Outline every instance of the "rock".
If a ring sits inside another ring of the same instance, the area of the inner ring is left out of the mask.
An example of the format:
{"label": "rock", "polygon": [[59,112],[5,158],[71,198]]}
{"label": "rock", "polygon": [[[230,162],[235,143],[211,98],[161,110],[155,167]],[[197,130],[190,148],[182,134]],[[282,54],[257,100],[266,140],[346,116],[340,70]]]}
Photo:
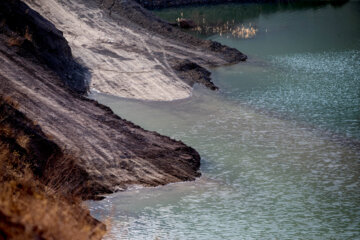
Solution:
{"label": "rock", "polygon": [[178,22],[168,22],[169,25],[174,27],[178,27]]}
{"label": "rock", "polygon": [[[75,93],[74,90],[84,90],[83,78],[74,75],[76,63],[72,58],[70,48],[60,32],[48,21],[24,4],[16,0],[0,1],[1,30],[0,35],[0,96],[10,96],[18,105],[17,109],[0,108],[0,115],[7,113],[6,123],[15,131],[23,131],[30,139],[28,150],[20,151],[24,153],[35,175],[46,184],[53,181],[66,192],[84,198],[97,198],[100,194],[110,193],[134,184],[146,186],[156,186],[174,182],[195,180],[199,175],[200,157],[197,151],[181,142],[154,132],[147,131],[115,115],[109,108]],[[55,170],[60,179],[53,179]],[[9,144],[4,142],[0,136],[0,144]],[[31,34],[31,38],[26,34]]]}
{"label": "rock", "polygon": [[229,60],[230,63],[234,63],[242,61],[246,61],[247,57],[247,56],[243,54],[239,51],[234,48],[231,48],[227,46],[225,46],[217,42],[207,40],[206,43],[207,47],[212,51],[214,52],[218,52],[227,56]]}
{"label": "rock", "polygon": [[181,76],[184,80],[188,79],[192,79],[191,85],[195,83],[203,84],[205,86],[212,90],[218,90],[218,88],[211,80],[211,73],[203,67],[187,59],[183,60],[181,60],[173,62],[173,67],[179,76]]}
{"label": "rock", "polygon": [[180,27],[185,29],[189,29],[197,27],[196,26],[196,25],[194,21],[187,19],[182,19],[184,18],[180,19],[179,20],[178,22]]}
{"label": "rock", "polygon": [[10,45],[18,48],[18,52],[24,55],[29,54],[37,57],[41,62],[45,64],[57,73],[68,87],[73,90],[80,93],[86,93],[88,86],[86,81],[85,81],[86,69],[76,62],[72,57],[71,50],[62,32],[58,30],[55,26],[29,7],[24,3],[18,0],[10,0],[6,1],[0,1],[0,22],[5,23],[0,27],[0,31],[6,34],[9,38]]}

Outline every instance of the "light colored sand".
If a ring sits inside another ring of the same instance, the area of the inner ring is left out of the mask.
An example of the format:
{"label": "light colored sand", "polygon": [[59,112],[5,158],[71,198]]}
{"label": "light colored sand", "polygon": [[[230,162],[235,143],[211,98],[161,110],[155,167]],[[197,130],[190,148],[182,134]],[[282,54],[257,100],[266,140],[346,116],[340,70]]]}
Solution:
{"label": "light colored sand", "polygon": [[[97,8],[90,9],[86,6],[75,1],[66,0],[62,1],[58,0],[24,0],[27,4],[53,23],[59,29],[63,32],[71,47],[74,57],[91,71],[91,88],[104,93],[122,97],[146,100],[168,101],[190,97],[192,88],[187,84],[178,78],[167,62],[163,46],[171,43],[166,43],[164,39],[148,34],[144,31],[135,32],[131,29],[122,24],[115,23],[101,10]],[[189,51],[184,48],[183,51]]]}

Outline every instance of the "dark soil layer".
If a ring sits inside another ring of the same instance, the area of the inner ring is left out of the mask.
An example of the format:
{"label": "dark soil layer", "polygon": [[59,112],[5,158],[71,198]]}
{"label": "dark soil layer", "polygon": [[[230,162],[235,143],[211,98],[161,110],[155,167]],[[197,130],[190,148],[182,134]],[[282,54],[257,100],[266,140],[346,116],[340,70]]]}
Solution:
{"label": "dark soil layer", "polygon": [[[82,96],[88,89],[87,70],[74,60],[70,48],[61,31],[48,21],[19,0],[0,1],[0,99],[0,138],[1,154],[5,168],[19,170],[19,178],[9,175],[2,175],[1,195],[5,196],[0,203],[0,238],[11,238],[17,236],[40,239],[71,239],[64,233],[72,233],[64,228],[62,232],[51,232],[51,221],[41,222],[41,218],[37,218],[34,209],[48,209],[56,212],[48,218],[53,219],[59,218],[62,209],[69,209],[70,229],[75,230],[74,226],[82,221],[85,228],[104,227],[77,206],[72,207],[62,199],[68,198],[95,199],[104,194],[126,189],[130,185],[156,186],[173,182],[193,180],[199,176],[200,156],[195,150],[181,142],[144,129],[115,115],[109,108]],[[120,15],[148,30],[172,39],[180,40],[187,44],[203,48],[230,63],[246,60],[246,56],[236,50],[214,42],[199,40],[188,35],[156,18],[132,0],[126,3],[101,1],[101,5],[114,18]],[[210,73],[197,63],[187,60],[174,58],[169,61],[180,77],[189,83],[200,82],[212,89],[216,89],[210,79]],[[91,233],[86,239],[98,239],[103,234],[103,230]],[[30,172],[30,181],[23,181],[27,168]],[[29,214],[31,221],[23,222],[23,214]],[[81,219],[75,217],[83,214]],[[18,206],[28,206],[23,209]],[[49,195],[48,191],[55,193]]]}
{"label": "dark soil layer", "polygon": [[108,108],[79,94],[87,91],[86,70],[72,58],[71,51],[61,32],[45,19],[18,0],[0,1],[0,150],[1,174],[0,197],[0,239],[99,239],[104,233],[104,226],[93,219],[74,199],[97,199],[99,195],[125,189],[130,185],[156,186],[172,182],[193,180],[199,176],[200,156],[195,150],[182,143],[156,133],[147,131],[117,116]]}
{"label": "dark soil layer", "polygon": [[87,179],[86,172],[79,172],[79,168],[74,166],[74,162],[70,156],[64,156],[58,146],[46,137],[39,127],[18,110],[18,105],[11,100],[0,97],[0,207],[0,239],[100,239],[105,232],[105,225],[94,219],[90,216],[89,211],[81,207],[81,202],[75,189],[83,189],[82,185]]}
{"label": "dark soil layer", "polygon": [[[76,174],[69,174],[72,179],[68,179],[62,184],[72,184],[67,188],[85,198],[92,198],[99,194],[108,193],[123,189],[132,184],[139,184],[147,186],[153,186],[180,181],[193,180],[199,175],[200,157],[196,151],[182,143],[156,133],[147,131],[117,116],[108,108],[73,92],[72,84],[61,77],[79,73],[77,68],[63,68],[61,74],[50,64],[44,64],[49,56],[51,62],[54,54],[62,61],[70,61],[70,66],[74,63],[66,41],[58,30],[39,15],[18,1],[4,1],[0,9],[2,26],[0,30],[0,95],[8,97],[18,103],[19,107],[18,111],[32,121],[36,122],[37,127],[43,134],[38,135],[44,140],[35,142],[33,151],[44,153],[42,157],[36,156],[29,158],[33,163],[35,172],[41,177],[47,164],[59,166],[66,169],[70,164]],[[34,27],[24,26],[23,22],[13,20],[7,13],[12,11],[16,11],[17,17],[27,19],[29,14],[35,19],[28,20]],[[51,39],[39,42],[34,38],[28,37],[25,29],[30,28],[32,37],[47,32],[44,36]],[[20,115],[15,115],[9,121],[17,128],[24,124],[18,119]],[[63,155],[71,156],[71,163],[56,161]],[[66,50],[62,51],[50,50],[59,48]],[[43,50],[52,54],[40,54]],[[53,32],[56,36],[51,38]],[[79,78],[78,81],[86,81]]]}
{"label": "dark soil layer", "polygon": [[[145,9],[133,0],[126,1],[104,0],[96,0],[101,8],[107,9],[110,13],[111,17],[120,19],[125,17],[143,28],[147,29],[149,31],[163,36],[169,39],[173,39],[187,45],[190,48],[194,47],[201,48],[205,51],[209,52],[221,58],[229,64],[247,60],[247,56],[237,50],[213,41],[199,39],[186,33],[166,22],[160,19]],[[204,62],[200,62],[204,65],[216,65],[216,63],[211,63],[207,64]]]}
{"label": "dark soil layer", "polygon": [[8,35],[8,45],[22,45],[18,53],[19,53],[26,57],[26,55],[35,56],[41,61],[41,63],[46,65],[56,72],[70,88],[80,93],[85,93],[88,89],[86,81],[84,81],[86,72],[84,68],[73,60],[70,48],[61,31],[57,30],[54,25],[45,19],[22,2],[13,0],[0,1],[0,12],[1,32]]}

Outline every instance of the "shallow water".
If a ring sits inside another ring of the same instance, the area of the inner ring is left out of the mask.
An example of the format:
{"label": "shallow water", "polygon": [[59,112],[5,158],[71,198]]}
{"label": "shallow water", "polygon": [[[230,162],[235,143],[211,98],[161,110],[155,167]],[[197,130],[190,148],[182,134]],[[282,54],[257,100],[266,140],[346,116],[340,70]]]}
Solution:
{"label": "shallow water", "polygon": [[341,6],[334,7],[326,4],[315,6],[251,4],[245,5],[234,4],[161,10],[158,14],[169,20],[179,16],[206,19],[205,24],[217,26],[234,19],[233,30],[237,26],[251,26],[257,29],[255,36],[248,38],[240,37],[229,32],[201,33],[203,37],[216,40],[239,49],[249,55],[249,62],[232,66],[213,69],[213,80],[222,89],[217,92],[212,92],[198,85],[190,99],[168,103],[132,101],[95,93],[91,96],[109,106],[119,115],[144,127],[183,141],[197,149],[202,157],[202,177],[194,182],[173,184],[155,188],[135,188],[129,191],[111,195],[103,201],[89,203],[92,214],[100,219],[110,219],[111,229],[108,239],[333,239],[360,239],[360,233],[360,69],[360,3],[350,2]]}

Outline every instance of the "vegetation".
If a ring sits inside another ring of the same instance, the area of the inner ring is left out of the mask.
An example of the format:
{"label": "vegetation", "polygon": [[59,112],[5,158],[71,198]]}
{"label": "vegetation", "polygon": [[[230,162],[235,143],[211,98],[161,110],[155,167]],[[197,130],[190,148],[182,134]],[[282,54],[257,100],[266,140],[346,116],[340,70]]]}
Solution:
{"label": "vegetation", "polygon": [[[36,172],[39,168],[33,159],[32,151],[36,151],[32,133],[28,128],[37,128],[32,121],[24,125],[24,129],[14,128],[11,123],[18,121],[24,121],[24,119],[14,119],[14,116],[22,116],[14,113],[19,113],[17,104],[8,99],[0,97],[0,212],[0,239],[81,239],[101,239],[105,232],[105,226],[101,223],[91,217],[88,210],[81,206],[81,199],[72,193],[63,189],[69,189],[66,187],[60,187],[60,179],[64,179],[62,175],[64,171],[57,171],[54,169],[50,172],[57,183],[44,181],[47,177],[39,178],[40,174]],[[50,166],[47,165],[45,169],[49,172]]]}

